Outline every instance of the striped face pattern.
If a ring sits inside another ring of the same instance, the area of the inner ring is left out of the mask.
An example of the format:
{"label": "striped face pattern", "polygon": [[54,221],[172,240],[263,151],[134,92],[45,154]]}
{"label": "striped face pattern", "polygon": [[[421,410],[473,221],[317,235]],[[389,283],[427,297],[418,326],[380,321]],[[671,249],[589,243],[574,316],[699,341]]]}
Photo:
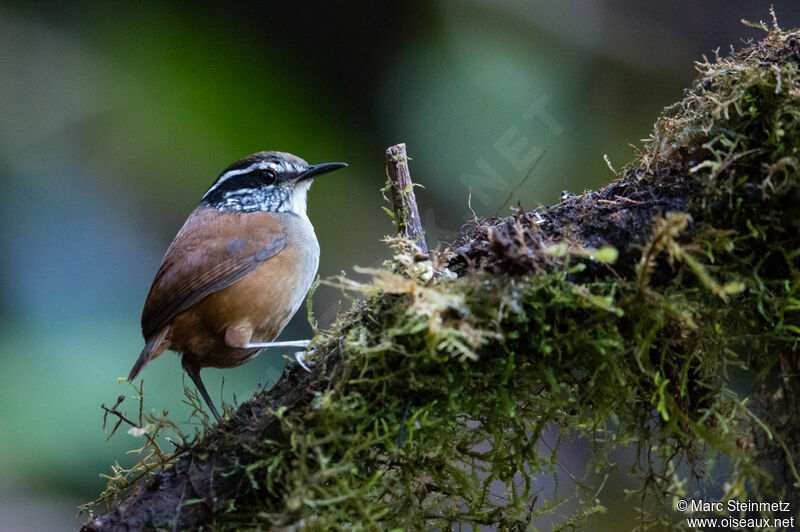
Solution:
{"label": "striped face pattern", "polygon": [[201,204],[224,212],[251,212],[255,211],[288,212],[305,217],[307,194],[314,176],[308,175],[311,168],[307,162],[300,158],[287,153],[270,151],[257,153],[239,161],[226,168],[204,195]]}

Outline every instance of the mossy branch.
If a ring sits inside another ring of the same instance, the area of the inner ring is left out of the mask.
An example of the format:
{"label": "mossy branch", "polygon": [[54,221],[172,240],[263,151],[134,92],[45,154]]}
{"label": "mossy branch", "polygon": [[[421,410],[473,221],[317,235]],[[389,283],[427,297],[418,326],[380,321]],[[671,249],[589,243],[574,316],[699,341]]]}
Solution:
{"label": "mossy branch", "polygon": [[[290,363],[277,384],[241,405],[223,425],[181,448],[178,460],[140,481],[134,491],[85,524],[85,530],[200,527],[229,528],[445,528],[465,524],[524,530],[547,518],[544,528],[575,525],[602,507],[613,450],[634,445],[640,456],[631,471],[642,479],[637,499],[643,525],[681,521],[670,504],[698,487],[720,490],[718,499],[776,499],[791,500],[793,513],[800,509],[800,384],[800,239],[798,151],[800,144],[800,31],[782,32],[773,24],[765,40],[728,57],[698,63],[699,76],[683,100],[667,108],[637,159],[619,171],[620,178],[600,190],[570,197],[556,206],[476,224],[422,270],[417,267],[409,240],[395,240],[395,258],[388,269],[370,271],[369,283],[341,282],[364,293],[365,300],[315,337],[316,363],[311,374]],[[586,472],[566,470],[560,456],[568,438],[585,442],[591,458]],[[542,481],[555,478],[555,488],[544,489]]]}
{"label": "mossy branch", "polygon": [[428,250],[422,227],[415,195],[413,188],[415,184],[411,180],[408,164],[409,160],[404,142],[390,147],[386,151],[387,166],[386,166],[388,186],[391,191],[392,197],[393,215],[400,235],[413,241],[422,254],[426,254]]}

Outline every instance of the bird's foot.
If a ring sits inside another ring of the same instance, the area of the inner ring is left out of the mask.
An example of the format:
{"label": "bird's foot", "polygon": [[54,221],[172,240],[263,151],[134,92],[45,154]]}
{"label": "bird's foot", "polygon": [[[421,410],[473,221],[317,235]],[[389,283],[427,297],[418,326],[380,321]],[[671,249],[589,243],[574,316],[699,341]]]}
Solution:
{"label": "bird's foot", "polygon": [[[295,361],[305,370],[310,373],[311,369],[309,367],[305,362],[305,358],[308,351],[299,351],[294,354]],[[313,354],[313,350],[309,350],[312,352]]]}

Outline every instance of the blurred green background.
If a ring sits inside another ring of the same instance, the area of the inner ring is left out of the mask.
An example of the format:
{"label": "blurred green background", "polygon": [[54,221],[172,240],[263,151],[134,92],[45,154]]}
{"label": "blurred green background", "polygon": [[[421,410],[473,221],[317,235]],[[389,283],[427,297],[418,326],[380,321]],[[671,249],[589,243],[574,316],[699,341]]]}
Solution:
{"label": "blurred green background", "polygon": [[[0,5],[0,237],[2,247],[0,295],[0,530],[68,530],[79,526],[74,507],[95,497],[105,482],[97,476],[139,443],[124,432],[105,442],[100,405],[132,390],[116,378],[126,375],[143,345],[139,330],[140,311],[163,252],[186,217],[221,170],[244,155],[267,148],[292,152],[312,162],[347,161],[352,168],[316,181],[308,206],[322,247],[320,274],[328,278],[355,265],[375,265],[388,255],[379,238],[393,230],[381,207],[384,149],[397,142],[407,142],[413,178],[427,187],[417,193],[430,246],[453,237],[465,221],[470,186],[473,207],[481,216],[504,215],[518,199],[527,208],[556,202],[563,190],[577,192],[602,185],[613,177],[602,158],[607,153],[615,167],[622,167],[663,107],[679,98],[694,76],[693,60],[763,34],[738,22],[742,18],[768,20],[769,2],[718,1],[468,1],[353,3],[311,2],[302,5],[231,2],[215,5],[173,1],[113,6],[98,0],[78,3],[5,2]],[[239,369],[203,372],[212,397],[244,400],[259,386],[275,382],[285,361],[279,353],[269,352]],[[179,358],[167,353],[144,370],[146,409],[169,410],[174,420],[186,420]],[[322,286],[313,303],[321,325],[330,324],[338,308],[350,305],[336,289]],[[800,6],[789,0],[774,2],[782,26],[797,26]],[[308,337],[310,329],[302,311],[281,338]],[[612,503],[612,514],[594,523],[619,525],[630,512],[625,502]]]}

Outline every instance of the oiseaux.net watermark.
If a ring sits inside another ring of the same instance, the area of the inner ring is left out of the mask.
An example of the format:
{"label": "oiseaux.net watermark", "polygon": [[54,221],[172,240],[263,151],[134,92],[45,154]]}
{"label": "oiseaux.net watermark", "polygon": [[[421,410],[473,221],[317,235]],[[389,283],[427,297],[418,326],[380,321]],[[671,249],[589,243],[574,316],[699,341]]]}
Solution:
{"label": "oiseaux.net watermark", "polygon": [[[708,529],[712,528],[757,530],[762,529],[793,529],[797,527],[797,520],[788,502],[779,501],[773,502],[751,501],[742,501],[735,499],[720,501],[710,501],[702,499],[678,499],[674,507],[679,512],[690,515],[685,518],[686,525],[691,528]],[[695,515],[704,514],[703,518]]]}

